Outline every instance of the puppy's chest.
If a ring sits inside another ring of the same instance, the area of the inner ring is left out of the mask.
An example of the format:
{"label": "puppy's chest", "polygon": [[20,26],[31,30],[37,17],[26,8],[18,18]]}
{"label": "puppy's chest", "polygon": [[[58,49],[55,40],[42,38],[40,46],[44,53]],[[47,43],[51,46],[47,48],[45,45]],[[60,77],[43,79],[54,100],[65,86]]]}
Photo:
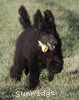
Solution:
{"label": "puppy's chest", "polygon": [[38,58],[39,64],[41,67],[43,64],[43,67],[46,66],[47,62],[45,55],[44,56],[41,52],[41,54],[38,54]]}
{"label": "puppy's chest", "polygon": [[51,58],[53,58],[54,54],[53,56],[53,53],[49,52],[51,53],[47,52],[49,53],[39,53],[38,56],[39,65],[44,67],[45,66],[47,65],[47,60]]}

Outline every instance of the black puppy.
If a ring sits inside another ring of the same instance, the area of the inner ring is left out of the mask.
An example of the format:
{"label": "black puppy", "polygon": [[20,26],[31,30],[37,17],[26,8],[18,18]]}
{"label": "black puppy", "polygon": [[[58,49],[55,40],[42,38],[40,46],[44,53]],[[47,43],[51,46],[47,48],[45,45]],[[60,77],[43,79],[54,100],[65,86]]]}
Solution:
{"label": "black puppy", "polygon": [[46,10],[44,13],[44,18],[42,15],[40,11],[41,10],[37,10],[34,16],[33,26],[31,24],[28,13],[27,12],[23,6],[22,5],[19,9],[19,12],[20,16],[19,20],[24,30],[21,34],[17,40],[16,44],[16,48],[14,57],[14,61],[13,65],[10,70],[10,76],[11,78],[16,80],[16,81],[20,80],[23,70],[25,70],[25,73],[27,76],[29,72],[29,88],[32,89],[37,88],[35,87],[39,84],[39,80],[40,70],[42,68],[47,68],[48,72],[48,79],[50,82],[54,78],[54,74],[61,72],[61,71],[63,68],[63,59],[61,49],[61,38],[60,40],[58,33],[57,35],[56,27],[55,23],[54,18],[51,11],[50,10]]}

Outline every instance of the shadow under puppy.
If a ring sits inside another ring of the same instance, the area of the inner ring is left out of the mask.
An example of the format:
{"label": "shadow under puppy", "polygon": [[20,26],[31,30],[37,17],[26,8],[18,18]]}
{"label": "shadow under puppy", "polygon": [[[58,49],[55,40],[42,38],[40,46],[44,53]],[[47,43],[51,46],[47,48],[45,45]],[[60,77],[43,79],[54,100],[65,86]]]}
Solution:
{"label": "shadow under puppy", "polygon": [[54,77],[54,75],[60,72],[63,68],[63,60],[61,48],[61,40],[56,30],[56,26],[55,23],[54,18],[51,11],[49,10],[44,11],[44,18],[42,15],[40,11],[41,10],[37,10],[35,14],[34,15],[33,22],[33,26],[30,21],[29,16],[24,6],[22,6],[19,8],[19,12],[20,16],[19,20],[24,30],[23,31],[17,40],[16,44],[16,48],[14,57],[14,61],[12,66],[10,70],[10,76],[11,78],[16,80],[17,81],[21,79],[21,76],[24,69],[26,76],[29,72],[29,89],[33,89],[36,88],[39,83],[40,69],[45,68],[47,68],[48,72],[48,80],[51,81]]}

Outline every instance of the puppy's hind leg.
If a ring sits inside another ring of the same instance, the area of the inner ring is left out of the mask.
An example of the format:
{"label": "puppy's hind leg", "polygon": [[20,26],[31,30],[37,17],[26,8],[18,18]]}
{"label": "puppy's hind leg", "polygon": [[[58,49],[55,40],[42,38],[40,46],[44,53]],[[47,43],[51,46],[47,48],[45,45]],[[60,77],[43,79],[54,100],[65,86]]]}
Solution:
{"label": "puppy's hind leg", "polygon": [[25,71],[24,69],[24,71],[26,76],[27,76],[29,72],[28,61],[26,60],[24,64]]}
{"label": "puppy's hind leg", "polygon": [[22,74],[22,73],[24,69],[24,58],[21,56],[19,56],[15,55],[14,60],[14,62],[10,69],[10,76],[12,79],[16,81],[20,81]]}

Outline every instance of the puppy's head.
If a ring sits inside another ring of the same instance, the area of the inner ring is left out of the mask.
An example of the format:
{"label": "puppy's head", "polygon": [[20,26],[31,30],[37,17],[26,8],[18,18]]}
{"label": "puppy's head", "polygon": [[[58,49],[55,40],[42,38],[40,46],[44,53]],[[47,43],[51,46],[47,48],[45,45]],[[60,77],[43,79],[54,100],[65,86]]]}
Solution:
{"label": "puppy's head", "polygon": [[56,34],[57,34],[55,22],[54,17],[51,11],[49,10],[44,11],[44,18],[43,16],[43,15],[42,15],[40,10],[37,10],[34,16],[34,24],[37,30],[38,30],[39,36],[40,37],[38,41],[40,41],[43,47],[44,44],[45,48],[47,46],[50,51],[53,51],[56,47],[58,43],[58,42],[56,38]]}
{"label": "puppy's head", "polygon": [[49,50],[52,51],[57,47],[58,43],[58,42],[54,35],[48,34],[44,35],[41,35],[39,39],[39,42],[40,40],[42,44],[48,47]]}

